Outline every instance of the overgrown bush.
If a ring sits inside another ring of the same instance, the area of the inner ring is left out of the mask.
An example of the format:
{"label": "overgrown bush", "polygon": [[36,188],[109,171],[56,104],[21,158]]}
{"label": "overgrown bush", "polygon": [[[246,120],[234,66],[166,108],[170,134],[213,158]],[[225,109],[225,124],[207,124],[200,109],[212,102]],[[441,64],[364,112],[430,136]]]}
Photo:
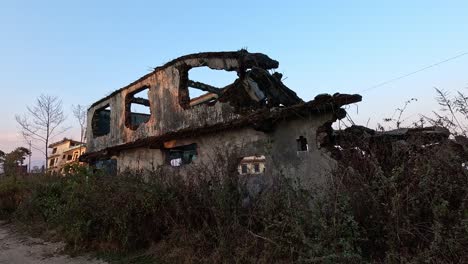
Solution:
{"label": "overgrown bush", "polygon": [[[327,184],[317,191],[296,189],[285,179],[276,179],[271,187],[246,204],[244,195],[245,191],[237,176],[222,178],[198,176],[186,181],[158,173],[145,177],[129,173],[113,177],[93,173],[80,167],[73,168],[73,172],[63,177],[40,181],[11,182],[7,180],[0,180],[0,209],[21,223],[40,223],[60,235],[72,249],[87,249],[111,252],[127,252],[144,248],[152,251],[161,263],[351,263],[373,262],[400,263],[460,263],[468,257],[465,249],[468,244],[467,200],[468,174],[462,164],[466,159],[462,151],[449,140],[431,145],[409,140],[403,144],[361,141],[352,143],[354,147],[342,148],[339,165]],[[12,206],[5,206],[12,195],[22,198]]]}
{"label": "overgrown bush", "polygon": [[14,177],[7,177],[9,178],[4,178],[0,180],[0,218],[6,218],[16,211],[18,207],[23,201],[28,192],[28,189],[24,181],[15,179]]}
{"label": "overgrown bush", "polygon": [[334,175],[340,187],[351,203],[353,215],[358,224],[363,239],[361,243],[362,255],[365,259],[384,261],[388,263],[462,263],[468,259],[468,254],[464,249],[468,244],[468,173],[465,165],[468,157],[462,146],[449,139],[429,143],[422,135],[402,140],[393,140],[389,137],[377,137],[363,141],[361,136],[345,143],[351,147],[343,149],[340,163],[340,171]]}

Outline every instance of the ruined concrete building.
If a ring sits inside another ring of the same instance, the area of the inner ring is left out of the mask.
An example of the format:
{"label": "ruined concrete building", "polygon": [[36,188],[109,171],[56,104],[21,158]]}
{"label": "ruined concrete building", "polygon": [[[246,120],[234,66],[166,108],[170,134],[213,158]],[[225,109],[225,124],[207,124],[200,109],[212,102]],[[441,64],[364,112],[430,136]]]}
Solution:
{"label": "ruined concrete building", "polygon": [[[127,170],[163,170],[184,174],[193,169],[203,167],[207,171],[218,166],[223,166],[228,170],[242,173],[251,170],[267,175],[281,174],[312,182],[334,164],[324,146],[330,144],[333,122],[344,117],[346,113],[342,106],[361,101],[361,95],[333,94],[320,94],[313,101],[305,102],[281,82],[282,74],[270,71],[280,64],[266,55],[243,50],[235,52],[212,52],[187,55],[169,62],[125,87],[92,104],[88,113],[87,152],[81,159],[99,167],[105,167],[115,173]],[[191,71],[198,67],[206,67],[214,71],[225,71],[237,73],[231,84],[221,87],[191,79]],[[200,90],[205,94],[193,96],[193,89]],[[252,163],[250,168],[241,166]]]}

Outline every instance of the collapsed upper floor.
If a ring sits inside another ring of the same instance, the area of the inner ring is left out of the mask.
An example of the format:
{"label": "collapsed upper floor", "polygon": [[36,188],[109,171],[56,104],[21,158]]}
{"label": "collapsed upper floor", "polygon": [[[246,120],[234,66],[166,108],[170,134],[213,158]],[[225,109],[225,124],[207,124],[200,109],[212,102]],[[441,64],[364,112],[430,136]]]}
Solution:
{"label": "collapsed upper floor", "polygon": [[[114,92],[93,104],[88,111],[87,147],[89,153],[104,151],[114,147],[128,148],[142,146],[158,148],[167,140],[177,137],[192,136],[197,134],[244,126],[253,126],[257,129],[270,129],[275,119],[302,114],[312,114],[336,111],[337,115],[342,105],[358,102],[362,98],[358,95],[322,95],[309,102],[305,102],[290,89],[283,84],[281,74],[271,71],[279,66],[278,62],[261,53],[252,53],[243,50],[234,52],[212,52],[187,55],[174,60],[158,68],[129,85]],[[235,73],[232,82],[222,87],[192,79],[191,69],[205,67],[214,71],[225,71]]]}

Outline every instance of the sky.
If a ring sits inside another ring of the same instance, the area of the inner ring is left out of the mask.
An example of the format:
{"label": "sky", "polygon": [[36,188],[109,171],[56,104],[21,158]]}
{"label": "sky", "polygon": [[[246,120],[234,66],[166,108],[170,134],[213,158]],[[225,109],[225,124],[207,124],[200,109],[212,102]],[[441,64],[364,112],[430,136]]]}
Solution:
{"label": "sky", "polygon": [[[79,138],[78,125],[71,113],[71,105],[89,105],[113,91],[134,81],[154,68],[182,55],[199,52],[247,49],[251,52],[261,52],[280,62],[279,72],[284,73],[284,83],[306,101],[321,93],[361,93],[364,100],[347,110],[356,123],[373,126],[390,116],[410,98],[416,98],[405,111],[404,117],[408,122],[439,108],[436,104],[434,86],[450,92],[463,91],[468,87],[468,54],[384,85],[370,89],[379,84],[468,52],[468,1],[252,1],[93,1],[44,1],[0,0],[0,137],[0,149],[7,152],[23,144],[14,116],[25,112],[41,93],[61,97],[68,119],[65,125],[73,128],[56,138],[68,137]],[[42,157],[36,152],[34,156],[36,163]]]}

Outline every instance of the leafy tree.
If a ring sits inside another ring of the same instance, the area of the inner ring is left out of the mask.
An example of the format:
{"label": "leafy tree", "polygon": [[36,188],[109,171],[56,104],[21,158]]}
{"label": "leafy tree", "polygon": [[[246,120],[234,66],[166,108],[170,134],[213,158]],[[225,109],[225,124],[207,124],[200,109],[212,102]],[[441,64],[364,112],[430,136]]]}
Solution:
{"label": "leafy tree", "polygon": [[3,162],[4,173],[7,175],[15,175],[17,172],[18,167],[23,165],[25,160],[27,156],[31,154],[31,152],[26,148],[22,147],[18,147],[13,151],[9,153],[4,155]]}

